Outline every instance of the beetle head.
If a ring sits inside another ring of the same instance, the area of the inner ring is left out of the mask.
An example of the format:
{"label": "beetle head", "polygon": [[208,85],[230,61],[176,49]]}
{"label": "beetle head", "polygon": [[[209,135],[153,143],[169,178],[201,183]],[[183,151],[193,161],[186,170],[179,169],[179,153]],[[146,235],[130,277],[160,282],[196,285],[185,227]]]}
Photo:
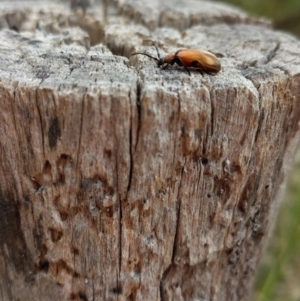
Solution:
{"label": "beetle head", "polygon": [[165,62],[165,58],[159,58],[157,62],[158,67],[162,66]]}

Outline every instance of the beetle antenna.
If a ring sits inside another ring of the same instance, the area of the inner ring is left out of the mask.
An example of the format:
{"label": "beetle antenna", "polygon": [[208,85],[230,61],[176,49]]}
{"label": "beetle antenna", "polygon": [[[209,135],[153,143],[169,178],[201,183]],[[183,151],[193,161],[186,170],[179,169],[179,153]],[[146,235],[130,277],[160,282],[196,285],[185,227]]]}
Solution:
{"label": "beetle antenna", "polygon": [[131,56],[139,54],[144,55],[157,61],[158,61],[158,58],[156,58],[146,53],[134,53],[129,56]]}
{"label": "beetle antenna", "polygon": [[158,59],[160,59],[160,55],[157,47],[154,43],[153,45],[156,49],[158,57]]}

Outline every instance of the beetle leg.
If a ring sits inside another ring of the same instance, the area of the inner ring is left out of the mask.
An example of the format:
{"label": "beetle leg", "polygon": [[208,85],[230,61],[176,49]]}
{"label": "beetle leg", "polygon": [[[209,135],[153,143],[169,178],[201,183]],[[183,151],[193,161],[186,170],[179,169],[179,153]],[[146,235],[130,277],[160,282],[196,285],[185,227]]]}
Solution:
{"label": "beetle leg", "polygon": [[188,73],[190,77],[191,75],[190,70],[184,65],[183,66]]}
{"label": "beetle leg", "polygon": [[203,65],[198,61],[193,61],[191,65],[196,68],[198,69],[198,70],[201,74],[202,76],[203,74],[203,72],[208,74],[211,75],[213,75],[208,71],[207,71]]}
{"label": "beetle leg", "polygon": [[164,70],[169,66],[168,62],[166,65],[161,68]]}
{"label": "beetle leg", "polygon": [[177,61],[176,62],[179,66],[183,66],[186,71],[187,71],[189,75],[191,75],[190,71],[187,67],[179,57],[176,58]]}

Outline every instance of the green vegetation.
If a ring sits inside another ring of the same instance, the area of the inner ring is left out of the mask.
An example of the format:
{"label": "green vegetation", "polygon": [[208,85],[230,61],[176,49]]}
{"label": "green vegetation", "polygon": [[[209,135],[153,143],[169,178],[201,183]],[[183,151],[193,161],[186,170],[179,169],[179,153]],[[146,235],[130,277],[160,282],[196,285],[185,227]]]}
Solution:
{"label": "green vegetation", "polygon": [[[299,149],[293,169],[291,172],[287,186],[285,198],[281,205],[274,233],[267,252],[261,262],[260,270],[257,277],[253,294],[252,301],[300,301],[300,200],[300,151]],[[300,37],[300,0],[225,0],[224,2],[230,3],[243,9],[254,16],[265,17],[273,20],[274,27],[283,30],[288,31]]]}
{"label": "green vegetation", "polygon": [[300,151],[298,151],[295,164],[291,172],[287,188],[287,193],[280,210],[274,235],[265,258],[263,258],[260,271],[256,280],[254,296],[253,300],[258,301],[300,301],[300,287],[299,283],[300,275],[300,192]]}
{"label": "green vegetation", "polygon": [[243,9],[249,13],[255,16],[266,17],[273,20],[275,28],[283,30],[288,31],[300,37],[300,0],[237,0],[225,0],[224,2],[230,3]]}

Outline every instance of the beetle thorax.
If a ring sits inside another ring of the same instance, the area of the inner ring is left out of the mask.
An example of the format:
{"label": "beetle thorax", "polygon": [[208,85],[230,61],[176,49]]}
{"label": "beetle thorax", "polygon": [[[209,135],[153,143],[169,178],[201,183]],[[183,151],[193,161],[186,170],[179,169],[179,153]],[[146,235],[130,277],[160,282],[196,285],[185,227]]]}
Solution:
{"label": "beetle thorax", "polygon": [[173,61],[176,56],[176,54],[174,53],[170,53],[167,55],[166,56],[164,59],[164,62],[169,64],[173,62]]}

